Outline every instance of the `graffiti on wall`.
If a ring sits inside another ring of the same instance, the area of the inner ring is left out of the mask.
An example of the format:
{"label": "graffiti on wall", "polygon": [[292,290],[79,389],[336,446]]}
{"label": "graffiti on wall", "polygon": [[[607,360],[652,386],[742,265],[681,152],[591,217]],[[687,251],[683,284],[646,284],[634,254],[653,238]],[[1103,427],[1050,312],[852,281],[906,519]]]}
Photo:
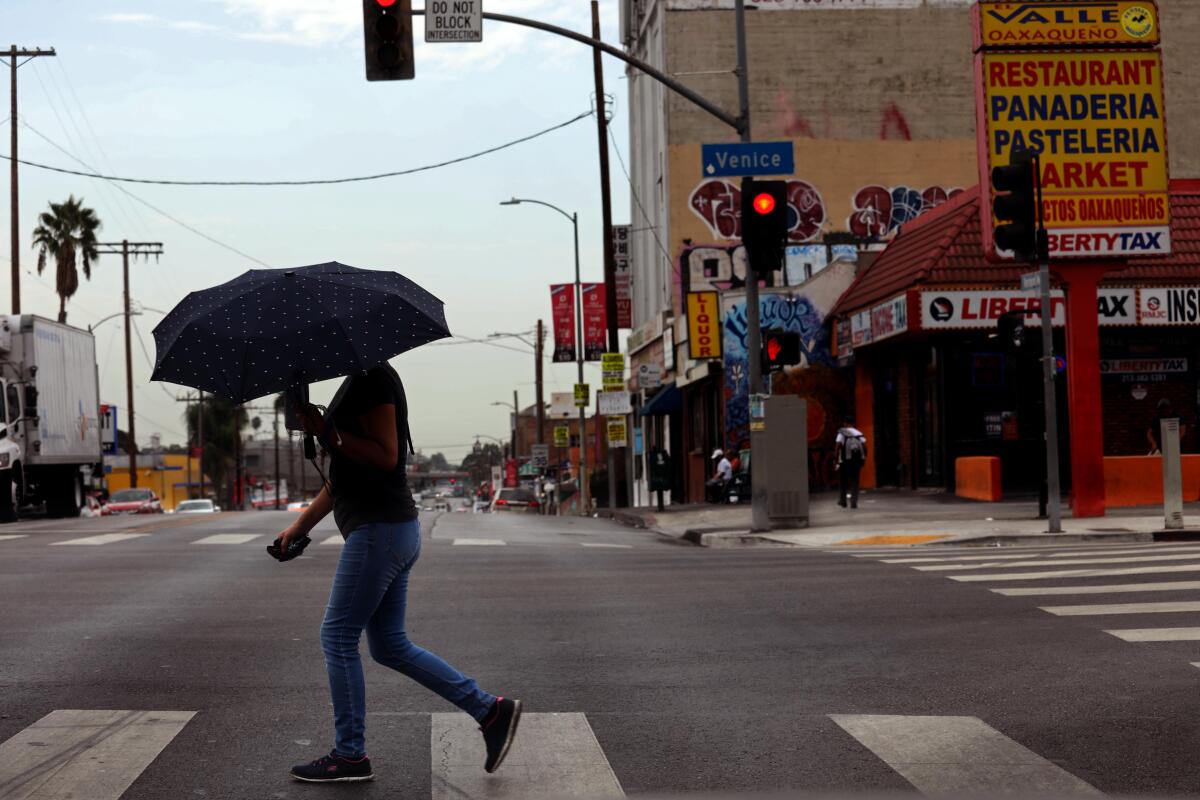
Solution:
{"label": "graffiti on wall", "polygon": [[[749,381],[746,338],[747,331],[746,306],[744,299],[739,298],[726,301],[724,315],[724,344],[725,448],[735,453],[749,445]],[[823,324],[825,315],[806,295],[792,296],[778,294],[768,294],[760,297],[760,320],[763,329],[776,329],[799,333],[802,357],[801,366],[833,364],[828,330]]]}
{"label": "graffiti on wall", "polygon": [[[691,291],[739,289],[745,287],[747,270],[745,247],[739,245],[734,247],[690,247],[685,249],[680,259],[680,278],[683,294]],[[810,279],[836,260],[855,262],[858,257],[857,246],[850,245],[806,244],[786,246],[784,264],[780,269],[759,273],[760,282],[768,288],[799,285]]]}
{"label": "graffiti on wall", "polygon": [[962,192],[961,188],[946,189],[939,186],[932,186],[921,190],[906,186],[886,187],[878,185],[867,185],[858,190],[852,200],[853,210],[847,220],[847,230],[854,235],[869,238],[877,238],[887,236],[904,224],[914,219],[924,212],[941,205]]}
{"label": "graffiti on wall", "polygon": [[[707,225],[713,236],[724,239],[741,239],[741,194],[739,185],[725,179],[705,179],[693,191],[689,199],[689,208]],[[809,241],[819,234],[826,220],[826,207],[823,199],[815,187],[805,181],[794,179],[788,181],[789,240],[795,242]]]}

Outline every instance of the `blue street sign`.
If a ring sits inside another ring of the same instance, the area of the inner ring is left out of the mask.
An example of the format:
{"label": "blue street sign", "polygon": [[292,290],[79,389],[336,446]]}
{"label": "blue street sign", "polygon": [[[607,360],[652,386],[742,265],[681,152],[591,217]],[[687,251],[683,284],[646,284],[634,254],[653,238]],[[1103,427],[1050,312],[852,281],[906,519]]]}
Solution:
{"label": "blue street sign", "polygon": [[701,155],[703,177],[738,176],[790,175],[795,173],[793,143],[789,141],[777,142],[703,144]]}

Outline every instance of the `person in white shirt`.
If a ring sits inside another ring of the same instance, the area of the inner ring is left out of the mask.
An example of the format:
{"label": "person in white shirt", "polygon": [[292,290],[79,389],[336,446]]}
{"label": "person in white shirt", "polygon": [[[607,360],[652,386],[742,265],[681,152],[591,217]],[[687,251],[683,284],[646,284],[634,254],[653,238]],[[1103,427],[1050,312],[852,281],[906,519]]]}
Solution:
{"label": "person in white shirt", "polygon": [[723,502],[723,494],[725,486],[732,480],[733,474],[732,464],[725,456],[723,451],[719,448],[713,451],[712,460],[717,462],[713,477],[706,484],[706,491],[710,502],[718,503]]}
{"label": "person in white shirt", "polygon": [[849,508],[856,509],[860,490],[860,474],[867,455],[866,438],[862,431],[854,427],[852,418],[848,416],[843,419],[843,425],[839,430],[836,437],[837,462],[836,467],[839,474],[839,494],[838,505],[845,508],[849,502]]}

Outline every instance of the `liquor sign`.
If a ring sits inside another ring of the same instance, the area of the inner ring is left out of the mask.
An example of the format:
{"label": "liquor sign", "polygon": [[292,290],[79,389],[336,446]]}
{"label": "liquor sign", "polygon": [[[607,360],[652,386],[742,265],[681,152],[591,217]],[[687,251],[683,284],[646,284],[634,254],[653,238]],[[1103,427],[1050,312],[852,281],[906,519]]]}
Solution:
{"label": "liquor sign", "polygon": [[719,297],[717,291],[702,291],[687,293],[687,311],[689,334],[688,346],[689,350],[689,358],[696,360],[718,359],[722,354],[722,338],[720,332]]}
{"label": "liquor sign", "polygon": [[[981,184],[988,189],[981,204],[985,254],[998,261],[1010,256],[994,248],[990,174],[994,167],[1009,165],[1015,149],[1040,153],[1043,208],[1051,258],[1083,258],[1171,254],[1168,169],[1161,53],[1154,48],[1118,49],[1132,42],[1142,45],[1157,38],[1157,13],[1153,3],[1047,3],[981,3],[974,10],[978,45],[984,49],[976,55],[978,148]],[[1018,48],[1058,43],[1082,48],[1074,50],[1023,50]],[[1099,42],[1106,50],[1087,49],[1086,44]],[[1019,28],[1028,31],[1024,39],[1012,32]],[[997,41],[1008,50],[995,51]]]}
{"label": "liquor sign", "polygon": [[632,303],[631,280],[630,241],[631,225],[612,225],[612,246],[614,262],[614,272],[618,328],[632,329]]}
{"label": "liquor sign", "polygon": [[588,283],[581,286],[584,336],[584,360],[589,361],[599,361],[607,348],[607,329],[605,287],[603,283]]}
{"label": "liquor sign", "polygon": [[552,362],[576,362],[575,302],[574,284],[556,284],[551,286],[552,317],[554,332],[554,349]]}

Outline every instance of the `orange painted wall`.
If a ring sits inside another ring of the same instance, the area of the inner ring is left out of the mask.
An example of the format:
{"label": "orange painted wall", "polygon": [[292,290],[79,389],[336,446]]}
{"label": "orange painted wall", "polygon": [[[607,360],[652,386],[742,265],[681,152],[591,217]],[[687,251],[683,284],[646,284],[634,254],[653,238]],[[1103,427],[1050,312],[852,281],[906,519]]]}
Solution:
{"label": "orange painted wall", "polygon": [[[1162,470],[1161,456],[1108,456],[1104,458],[1105,505],[1110,508],[1145,505],[1161,505],[1163,501]],[[1200,455],[1182,455],[1181,459],[1182,465],[1182,495],[1185,502],[1200,501]]]}

